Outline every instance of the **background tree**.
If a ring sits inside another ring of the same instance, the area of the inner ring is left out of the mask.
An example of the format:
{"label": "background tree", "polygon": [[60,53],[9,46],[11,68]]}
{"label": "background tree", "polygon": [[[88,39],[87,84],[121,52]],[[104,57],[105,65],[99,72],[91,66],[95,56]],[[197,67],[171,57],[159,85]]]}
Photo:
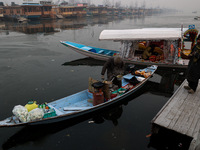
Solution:
{"label": "background tree", "polygon": [[111,4],[109,0],[104,0],[103,3],[104,6],[111,6]]}
{"label": "background tree", "polygon": [[88,6],[92,5],[91,4],[91,0],[87,0]]}
{"label": "background tree", "polygon": [[115,7],[118,8],[122,7],[121,6],[121,1],[119,1],[115,3]]}

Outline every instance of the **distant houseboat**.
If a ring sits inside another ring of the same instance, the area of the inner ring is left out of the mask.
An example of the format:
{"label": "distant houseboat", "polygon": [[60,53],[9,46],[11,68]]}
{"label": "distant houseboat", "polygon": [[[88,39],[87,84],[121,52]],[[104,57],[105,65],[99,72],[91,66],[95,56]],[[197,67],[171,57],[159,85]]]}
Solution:
{"label": "distant houseboat", "polygon": [[98,8],[94,6],[89,6],[87,9],[87,16],[98,16]]}
{"label": "distant houseboat", "polygon": [[107,15],[108,11],[107,12],[107,7],[101,6],[99,6],[98,9],[98,13],[101,15]]}
{"label": "distant houseboat", "polygon": [[91,6],[87,7],[87,16],[94,16],[107,15],[108,12],[107,7],[101,6],[95,7],[97,6]]}
{"label": "distant houseboat", "polygon": [[66,18],[71,17],[82,17],[86,16],[87,11],[86,10],[86,6],[62,6],[58,8],[59,10],[59,14]]}
{"label": "distant houseboat", "polygon": [[37,19],[41,17],[42,13],[42,5],[38,3],[24,3],[21,5],[23,12],[22,16],[28,19]]}
{"label": "distant houseboat", "polygon": [[[32,19],[49,18],[54,18],[54,16],[58,13],[54,13],[54,11],[52,11],[52,7],[55,6],[47,3],[42,4],[36,3],[23,3],[22,5],[10,6],[3,6],[2,9],[3,9],[2,11],[5,18],[10,20],[11,19],[16,20],[14,19],[18,20],[18,18],[22,17],[28,19],[32,20]],[[1,9],[0,11],[1,13]]]}
{"label": "distant houseboat", "polygon": [[41,17],[42,13],[42,5],[35,3],[25,3],[21,5],[11,6],[5,6],[1,7],[3,8],[3,14],[5,18],[6,19],[10,19],[8,20],[13,19],[13,20],[16,19],[17,21],[17,18],[22,17],[29,19],[37,19]]}
{"label": "distant houseboat", "polygon": [[6,20],[8,19],[9,20],[13,20],[15,19],[18,20],[16,19],[22,15],[22,8],[19,6],[5,6],[1,7],[3,8],[3,15]]}
{"label": "distant houseboat", "polygon": [[[87,3],[79,3],[72,6],[67,2],[66,3],[62,3],[62,5],[56,5],[52,4],[52,1],[40,1],[40,3],[32,3],[28,2],[24,3],[21,5],[17,5],[13,2],[12,6],[8,6],[0,5],[0,19],[4,18],[10,20],[19,20],[19,18],[28,19],[26,20],[41,19],[54,19],[58,18],[59,19],[63,18],[76,17],[94,16],[111,15],[119,16],[124,15],[140,15],[149,14],[146,9],[140,8],[127,9],[121,8],[117,8],[109,7],[101,5],[97,6],[88,6]],[[157,11],[160,12],[160,10],[151,10],[151,13],[156,13]]]}
{"label": "distant houseboat", "polygon": [[42,8],[42,13],[41,18],[55,18],[55,15],[58,13],[54,13],[53,8],[54,7],[57,5],[52,5],[52,3],[48,1],[40,1],[41,6],[42,4],[41,10]]}
{"label": "distant houseboat", "polygon": [[3,12],[3,8],[0,8],[0,20],[3,20],[4,18]]}

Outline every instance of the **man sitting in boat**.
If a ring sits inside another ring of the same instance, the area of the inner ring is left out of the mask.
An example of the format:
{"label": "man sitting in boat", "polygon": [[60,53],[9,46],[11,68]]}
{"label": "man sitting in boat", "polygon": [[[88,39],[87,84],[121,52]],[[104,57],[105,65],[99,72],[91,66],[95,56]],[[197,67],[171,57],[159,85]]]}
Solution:
{"label": "man sitting in boat", "polygon": [[104,65],[102,69],[101,74],[102,76],[101,77],[104,81],[104,75],[107,69],[107,79],[108,81],[112,81],[114,85],[118,85],[118,87],[121,87],[121,81],[118,81],[117,78],[118,75],[122,75],[124,72],[124,63],[121,57],[120,56],[117,56],[109,58],[105,64]]}
{"label": "man sitting in boat", "polygon": [[160,47],[155,46],[157,45],[152,44],[151,46],[147,47],[143,53],[142,58],[145,60],[149,60],[154,62],[157,61],[163,60],[163,52]]}
{"label": "man sitting in boat", "polygon": [[155,46],[153,43],[152,45],[151,45],[145,49],[145,50],[142,55],[142,58],[145,60],[149,60],[149,58],[152,54],[154,52]]}

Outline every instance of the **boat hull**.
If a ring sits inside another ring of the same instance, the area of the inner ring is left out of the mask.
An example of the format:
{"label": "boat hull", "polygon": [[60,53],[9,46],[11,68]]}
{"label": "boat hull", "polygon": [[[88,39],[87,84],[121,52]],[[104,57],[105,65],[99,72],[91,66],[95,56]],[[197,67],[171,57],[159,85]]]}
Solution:
{"label": "boat hull", "polygon": [[[64,45],[65,46],[66,46],[80,54],[90,57],[95,59],[100,60],[106,61],[107,60],[111,57],[113,57],[110,55],[102,54],[87,50],[81,49],[81,47],[76,45],[80,45],[79,44],[71,42],[67,41],[60,41],[60,43]],[[124,58],[124,62],[130,64],[138,65],[142,65],[147,66],[156,65],[160,67],[169,68],[187,68],[187,64],[188,62],[187,60],[183,60],[183,61],[187,61],[186,62],[182,64],[178,64],[166,63],[155,62],[140,60],[131,60]],[[108,51],[110,51],[110,53],[114,53],[117,51],[109,50],[105,49]],[[92,47],[90,46],[86,46],[93,49],[100,49],[98,48]],[[83,48],[85,45],[80,44]],[[119,54],[120,54],[120,52],[116,53]],[[104,48],[103,50],[105,50]]]}
{"label": "boat hull", "polygon": [[[101,104],[97,106],[92,108],[92,109],[85,110],[83,111],[70,114],[65,114],[58,116],[53,117],[44,119],[37,121],[28,122],[24,123],[15,124],[1,125],[0,123],[0,127],[7,127],[24,126],[28,126],[43,125],[56,123],[69,120],[79,118],[77,117],[82,117],[86,115],[93,114],[91,113],[96,113],[96,112],[113,105],[118,103],[119,102],[120,102],[138,90],[145,84],[143,83],[140,84],[142,85],[137,87],[139,88],[132,90],[134,91],[129,92],[125,95],[123,97],[117,98],[107,102]],[[9,121],[8,119],[7,121]]]}
{"label": "boat hull", "polygon": [[[88,89],[82,91],[66,97],[60,99],[52,102],[48,103],[48,106],[55,109],[57,116],[47,117],[49,118],[43,118],[39,120],[32,121],[23,123],[24,122],[16,122],[16,116],[15,119],[11,119],[11,117],[6,119],[2,121],[0,121],[0,127],[8,127],[23,126],[27,125],[31,126],[38,125],[45,125],[47,124],[60,122],[73,119],[87,115],[92,113],[96,113],[98,111],[102,111],[100,110],[105,109],[124,100],[129,96],[139,90],[151,77],[157,69],[157,66],[146,67],[145,70],[147,72],[151,72],[151,75],[146,78],[137,76],[136,75],[128,74],[123,77],[122,83],[122,87],[124,87],[130,84],[128,80],[127,82],[127,77],[131,78],[134,76],[138,78],[138,81],[140,78],[140,82],[137,85],[133,86],[126,91],[126,92],[100,104],[93,106],[92,102],[87,101],[93,98],[93,94],[92,93],[88,91]],[[78,109],[78,110],[74,110],[74,109]]]}

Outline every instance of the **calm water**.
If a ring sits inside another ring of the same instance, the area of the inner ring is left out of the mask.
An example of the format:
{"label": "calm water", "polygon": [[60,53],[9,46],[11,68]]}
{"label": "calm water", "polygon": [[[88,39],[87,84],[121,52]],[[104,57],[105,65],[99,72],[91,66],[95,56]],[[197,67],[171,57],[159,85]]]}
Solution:
{"label": "calm water", "polygon": [[[9,22],[0,22],[0,27],[4,28],[0,32],[0,108],[0,120],[12,115],[12,110],[14,106],[19,104],[24,105],[30,100],[35,100],[39,103],[48,102],[58,99],[85,89],[88,87],[88,77],[90,76],[96,79],[100,79],[100,74],[102,66],[102,62],[91,60],[65,47],[58,42],[61,40],[67,40],[88,45],[105,48],[115,49],[119,49],[119,43],[98,40],[98,36],[103,29],[126,29],[146,27],[181,27],[181,22],[185,28],[190,24],[195,24],[198,30],[200,26],[199,22],[192,19],[198,14],[186,13],[179,13],[177,14],[167,14],[141,17],[109,18],[93,18],[50,21],[39,21],[26,24],[21,24]],[[81,118],[72,122],[65,122],[59,123],[53,126],[32,128],[14,127],[16,128],[0,128],[0,149],[20,149],[36,150],[44,149],[95,150],[151,150],[156,148],[148,148],[149,140],[146,136],[151,133],[151,125],[150,123],[153,118],[176,90],[184,79],[184,71],[174,70],[159,70],[142,89],[125,100],[121,103],[99,113]],[[95,122],[90,122],[95,119]]]}

